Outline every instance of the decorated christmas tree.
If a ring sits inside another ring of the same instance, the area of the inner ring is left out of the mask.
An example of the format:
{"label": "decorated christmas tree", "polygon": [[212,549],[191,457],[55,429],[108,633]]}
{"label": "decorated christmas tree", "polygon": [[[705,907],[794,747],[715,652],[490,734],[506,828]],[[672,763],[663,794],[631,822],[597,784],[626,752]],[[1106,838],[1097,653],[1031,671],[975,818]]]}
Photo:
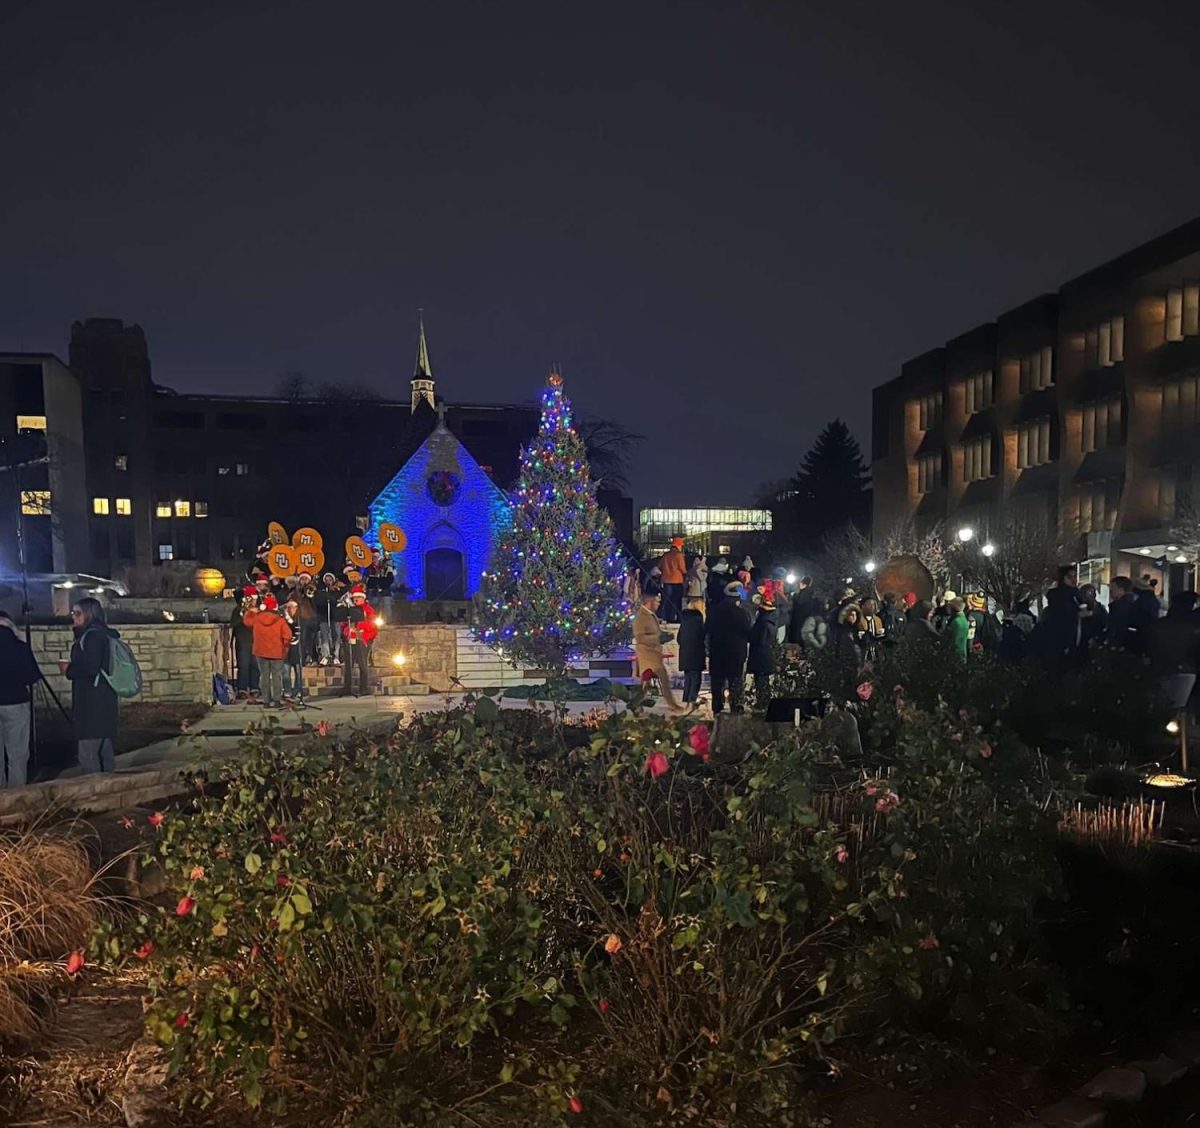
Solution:
{"label": "decorated christmas tree", "polygon": [[598,506],[582,440],[572,427],[570,403],[563,394],[562,377],[552,372],[544,389],[539,433],[522,453],[520,478],[513,496],[512,526],[499,540],[481,587],[476,634],[514,664],[561,674],[573,662],[628,641],[632,611],[622,596],[622,563],[608,514]]}

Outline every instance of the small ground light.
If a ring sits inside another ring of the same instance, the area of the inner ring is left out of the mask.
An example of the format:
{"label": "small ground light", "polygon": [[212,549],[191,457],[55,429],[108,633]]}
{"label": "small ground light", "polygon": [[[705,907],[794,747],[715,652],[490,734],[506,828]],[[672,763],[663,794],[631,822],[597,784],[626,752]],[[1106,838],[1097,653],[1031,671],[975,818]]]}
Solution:
{"label": "small ground light", "polygon": [[400,652],[393,653],[392,660],[396,666],[403,666],[406,664],[407,660],[406,656]]}
{"label": "small ground light", "polygon": [[1180,727],[1178,721],[1172,719],[1166,723],[1166,730],[1170,735],[1178,734]]}
{"label": "small ground light", "polygon": [[969,527],[962,527],[957,532],[957,537],[960,542],[965,543],[974,538],[974,530]]}
{"label": "small ground light", "polygon": [[385,620],[383,616],[375,616],[374,623],[376,627],[381,627],[385,625]]}
{"label": "small ground light", "polygon": [[984,556],[989,558],[993,556],[996,550],[994,544],[988,543],[983,545],[981,551]]}

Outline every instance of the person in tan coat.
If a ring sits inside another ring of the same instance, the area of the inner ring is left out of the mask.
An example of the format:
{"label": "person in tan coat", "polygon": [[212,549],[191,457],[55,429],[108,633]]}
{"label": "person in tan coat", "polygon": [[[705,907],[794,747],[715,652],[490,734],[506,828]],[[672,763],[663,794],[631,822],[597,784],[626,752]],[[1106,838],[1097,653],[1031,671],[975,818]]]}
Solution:
{"label": "person in tan coat", "polygon": [[665,667],[662,646],[662,627],[656,613],[661,603],[661,596],[656,593],[645,593],[634,619],[634,639],[638,668],[640,672],[651,671],[657,678],[663,699],[673,714],[687,711],[675,698]]}
{"label": "person in tan coat", "polygon": [[243,617],[244,624],[252,629],[253,637],[252,654],[260,669],[260,680],[264,708],[280,708],[282,704],[283,667],[293,635],[292,629],[283,616],[278,613],[278,604],[275,596],[267,595],[263,601],[263,611],[248,611]]}

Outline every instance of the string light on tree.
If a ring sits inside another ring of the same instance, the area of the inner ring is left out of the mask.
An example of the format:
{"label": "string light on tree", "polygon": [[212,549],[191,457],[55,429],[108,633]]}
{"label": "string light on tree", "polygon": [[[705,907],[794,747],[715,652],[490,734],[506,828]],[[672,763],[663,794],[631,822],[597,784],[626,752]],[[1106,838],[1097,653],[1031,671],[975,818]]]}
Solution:
{"label": "string light on tree", "polygon": [[516,665],[532,666],[560,675],[573,660],[608,651],[628,640],[632,612],[621,593],[622,563],[608,515],[597,504],[594,484],[590,482],[584,444],[573,428],[570,403],[563,394],[562,376],[551,372],[543,393],[539,433],[521,455],[521,475],[513,497],[512,527],[499,540],[481,586],[477,635]]}

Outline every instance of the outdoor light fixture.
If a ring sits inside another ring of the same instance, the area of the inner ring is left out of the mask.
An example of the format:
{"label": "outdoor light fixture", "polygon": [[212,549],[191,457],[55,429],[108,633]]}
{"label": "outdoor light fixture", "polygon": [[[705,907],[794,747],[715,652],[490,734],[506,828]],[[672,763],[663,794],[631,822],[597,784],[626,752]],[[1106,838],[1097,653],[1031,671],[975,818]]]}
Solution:
{"label": "outdoor light fixture", "polygon": [[797,575],[793,572],[788,572],[785,578],[786,583],[790,585],[794,585],[797,581]]}
{"label": "outdoor light fixture", "polygon": [[1147,556],[1152,555],[1152,550],[1148,547],[1144,547],[1138,550],[1140,554]]}
{"label": "outdoor light fixture", "polygon": [[392,657],[392,661],[396,666],[401,667],[405,665],[407,661],[406,656],[400,652],[396,652]]}
{"label": "outdoor light fixture", "polygon": [[1187,562],[1187,558],[1185,554],[1181,554],[1176,557],[1176,562],[1181,564]]}
{"label": "outdoor light fixture", "polygon": [[1167,733],[1174,735],[1179,733],[1180,729],[1180,726],[1177,720],[1172,719],[1166,723],[1166,729]]}
{"label": "outdoor light fixture", "polygon": [[175,616],[173,612],[165,609],[161,611],[164,618],[168,622],[175,622]]}
{"label": "outdoor light fixture", "polygon": [[957,532],[957,537],[959,541],[965,544],[975,537],[974,530],[970,527],[962,527]]}
{"label": "outdoor light fixture", "polygon": [[61,585],[65,589],[72,589],[74,586],[73,581],[67,580]]}
{"label": "outdoor light fixture", "polygon": [[995,554],[996,549],[994,545],[990,543],[986,543],[982,547],[981,551],[984,556],[990,558]]}
{"label": "outdoor light fixture", "polygon": [[1178,545],[1167,545],[1166,548],[1167,551],[1178,551]]}
{"label": "outdoor light fixture", "polygon": [[865,571],[869,574],[873,574],[876,569],[876,563],[873,561],[868,561],[865,565]]}

